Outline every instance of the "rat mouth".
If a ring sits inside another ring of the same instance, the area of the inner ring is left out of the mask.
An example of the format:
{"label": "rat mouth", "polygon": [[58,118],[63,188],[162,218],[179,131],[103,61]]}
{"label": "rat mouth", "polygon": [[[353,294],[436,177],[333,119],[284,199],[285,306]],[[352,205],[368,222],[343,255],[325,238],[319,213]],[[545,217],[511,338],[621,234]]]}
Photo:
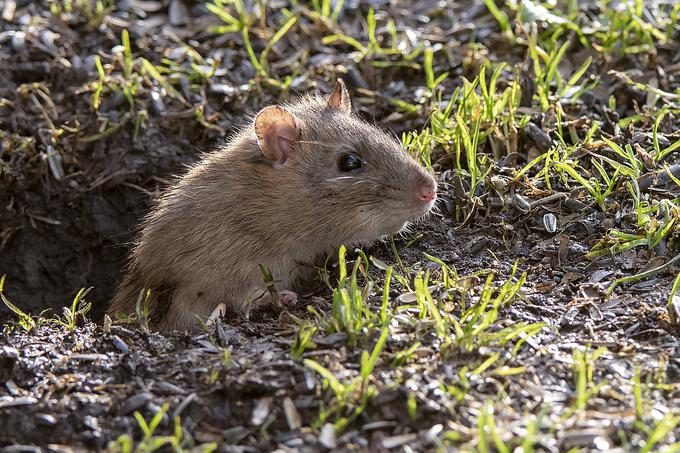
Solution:
{"label": "rat mouth", "polygon": [[[357,228],[354,233],[360,237],[352,239],[363,240],[375,240],[390,234],[397,234],[407,229],[410,224],[417,223],[426,218],[435,208],[438,198],[435,196],[430,199],[425,200],[414,197],[406,196],[403,190],[395,191],[378,199],[361,209],[357,218]],[[409,196],[411,192],[407,192]]]}
{"label": "rat mouth", "polygon": [[436,204],[438,199],[435,195],[435,198],[425,201],[419,201],[412,205],[411,203],[409,215],[410,213],[409,221],[413,221],[421,219],[427,216],[432,211]]}
{"label": "rat mouth", "polygon": [[401,231],[409,224],[418,222],[428,217],[435,206],[437,200],[436,198],[425,202],[409,203],[403,204],[397,215],[393,216],[394,225],[399,227],[395,230],[389,232],[394,233]]}
{"label": "rat mouth", "polygon": [[430,213],[434,207],[438,199],[436,196],[435,198],[423,203],[421,203],[421,207],[422,211],[421,217],[426,215]]}
{"label": "rat mouth", "polygon": [[402,203],[398,206],[394,206],[390,209],[381,212],[379,211],[367,218],[356,240],[377,240],[391,234],[397,234],[408,230],[409,226],[419,222],[426,218],[430,213],[435,204],[435,199],[425,203],[420,203],[416,205],[410,204],[406,205]]}
{"label": "rat mouth", "polygon": [[439,198],[435,196],[434,198],[427,200],[417,200],[419,199],[406,200],[403,198],[393,198],[385,203],[380,211],[387,212],[393,213],[390,217],[393,223],[399,223],[403,224],[407,222],[415,222],[428,216],[434,208]]}

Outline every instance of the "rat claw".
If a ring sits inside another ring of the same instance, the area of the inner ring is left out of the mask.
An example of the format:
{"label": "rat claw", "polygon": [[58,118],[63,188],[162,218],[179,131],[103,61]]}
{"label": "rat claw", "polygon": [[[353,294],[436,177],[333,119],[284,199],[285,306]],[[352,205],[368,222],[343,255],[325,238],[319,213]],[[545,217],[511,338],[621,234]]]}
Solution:
{"label": "rat claw", "polygon": [[265,293],[251,304],[250,310],[254,312],[276,311],[281,311],[285,307],[293,305],[298,301],[298,295],[294,292],[286,290],[279,290],[275,292],[270,292],[265,289]]}

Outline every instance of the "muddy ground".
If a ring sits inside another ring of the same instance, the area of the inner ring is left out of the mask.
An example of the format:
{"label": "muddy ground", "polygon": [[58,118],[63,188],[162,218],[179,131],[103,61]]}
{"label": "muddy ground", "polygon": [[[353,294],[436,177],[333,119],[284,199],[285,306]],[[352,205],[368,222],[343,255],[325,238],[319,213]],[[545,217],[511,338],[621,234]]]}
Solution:
{"label": "muddy ground", "polygon": [[[678,263],[637,281],[606,291],[616,279],[659,267],[678,254],[678,236],[675,229],[655,245],[587,259],[586,254],[613,226],[632,233],[634,216],[625,186],[613,192],[604,211],[579,187],[558,184],[551,190],[516,180],[504,191],[491,190],[494,176],[507,177],[557,142],[554,111],[543,112],[531,96],[525,108],[531,125],[516,131],[516,153],[495,159],[488,141],[480,150],[490,155],[495,164],[480,189],[481,204],[465,220],[455,213],[472,202],[461,196],[450,158],[435,148],[434,168],[441,184],[439,212],[394,241],[403,265],[398,268],[411,283],[420,270],[429,270],[440,283],[442,267],[427,258],[430,254],[457,270],[461,284],[478,298],[487,275],[494,273],[494,288],[526,272],[526,282],[516,300],[501,307],[493,331],[542,322],[531,335],[521,333],[507,341],[473,339],[444,348],[431,319],[419,318],[412,309],[398,310],[412,293],[396,282],[390,291],[395,318],[375,369],[366,383],[373,397],[363,400],[356,387],[342,397],[329,388],[328,378],[316,372],[300,358],[318,361],[342,382],[351,382],[358,374],[363,350],[371,351],[381,332],[374,325],[355,341],[342,332],[313,335],[316,346],[297,358],[291,352],[303,319],[309,323],[319,322],[307,307],[330,313],[331,290],[324,290],[282,313],[252,320],[231,320],[198,335],[150,333],[137,325],[104,325],[101,320],[122,270],[135,229],[158,195],[183,168],[224,141],[259,108],[305,90],[329,91],[340,74],[348,82],[356,113],[398,134],[429,127],[422,66],[392,64],[396,58],[383,55],[358,60],[351,44],[322,42],[321,38],[339,30],[366,42],[366,17],[373,6],[379,21],[394,18],[397,31],[407,36],[404,54],[426,41],[436,48],[433,70],[450,74],[440,85],[444,97],[478,74],[485,60],[532,68],[525,46],[511,44],[483,2],[345,2],[336,25],[314,15],[313,4],[268,5],[265,27],[254,5],[245,4],[252,17],[251,40],[258,55],[285,18],[286,5],[301,15],[293,30],[271,49],[268,78],[258,74],[245,51],[241,33],[210,31],[225,24],[201,2],[122,2],[101,12],[77,2],[69,12],[65,2],[0,1],[0,275],[6,275],[3,295],[29,314],[60,315],[79,289],[93,287],[86,299],[93,304],[87,320],[79,320],[75,331],[44,321],[31,331],[22,331],[6,304],[0,304],[0,321],[8,324],[0,341],[0,446],[10,451],[30,451],[31,446],[57,451],[119,449],[132,441],[141,452],[180,425],[182,448],[217,448],[222,451],[317,451],[319,450],[646,451],[680,444],[680,329],[666,307]],[[653,112],[661,106],[670,109],[658,126],[663,144],[678,141],[678,97],[650,102],[650,93],[610,72],[612,68],[671,94],[680,90],[680,33],[676,21],[670,39],[656,42],[652,52],[602,54],[574,38],[559,69],[568,77],[590,55],[595,63],[587,71],[588,81],[599,79],[577,102],[563,102],[573,126],[582,135],[595,120],[617,143],[652,148]],[[123,86],[122,30],[129,30],[134,60],[134,102],[130,105],[120,90],[103,88],[98,109],[93,108],[98,54],[111,80]],[[679,187],[660,168],[646,167],[638,180],[650,203],[678,200]],[[141,67],[143,58],[176,71],[165,74],[179,94],[175,95]],[[371,265],[369,274],[377,283],[370,307],[379,311],[385,272]],[[376,244],[368,253],[390,265],[398,266],[389,242]],[[154,414],[163,414],[155,434],[145,437],[135,411],[148,421]],[[602,4],[583,2],[583,23],[602,14]],[[581,384],[578,356],[584,352],[592,369]],[[664,158],[667,166],[680,177],[678,151]],[[651,119],[620,127],[618,120],[637,114]],[[417,106],[409,112],[395,108],[393,97]],[[651,1],[647,15],[669,5]],[[390,33],[382,21],[377,34],[386,40]]]}

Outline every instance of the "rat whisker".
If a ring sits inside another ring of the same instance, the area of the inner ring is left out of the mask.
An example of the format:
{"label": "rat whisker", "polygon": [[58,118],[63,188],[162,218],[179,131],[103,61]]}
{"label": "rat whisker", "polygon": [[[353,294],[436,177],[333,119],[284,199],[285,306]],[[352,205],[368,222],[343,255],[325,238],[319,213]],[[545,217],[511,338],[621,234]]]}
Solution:
{"label": "rat whisker", "polygon": [[397,192],[401,192],[403,189],[399,187],[383,183],[381,184],[384,189],[389,189]]}
{"label": "rat whisker", "polygon": [[335,146],[331,144],[321,142],[304,140],[301,140],[297,142],[300,143],[309,144],[313,145],[320,146],[328,148],[334,148]]}
{"label": "rat whisker", "polygon": [[358,180],[357,181],[358,178],[354,176],[338,176],[340,177],[328,178],[324,181],[332,181],[351,180],[357,180],[355,183],[368,182],[363,180]]}

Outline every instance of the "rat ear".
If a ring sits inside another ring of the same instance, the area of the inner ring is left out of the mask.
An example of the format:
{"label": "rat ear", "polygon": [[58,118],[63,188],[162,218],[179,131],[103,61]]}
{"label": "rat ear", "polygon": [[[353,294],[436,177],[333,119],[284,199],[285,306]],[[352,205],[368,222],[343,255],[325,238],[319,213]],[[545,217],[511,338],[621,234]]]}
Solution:
{"label": "rat ear", "polygon": [[328,99],[328,105],[333,108],[338,109],[346,113],[351,113],[351,103],[350,96],[342,79],[338,78],[333,92],[331,94]]}
{"label": "rat ear", "polygon": [[281,164],[285,163],[294,145],[300,139],[300,130],[294,116],[284,108],[275,106],[269,106],[260,111],[255,117],[254,122],[254,128],[257,138],[259,146],[264,156],[273,161]]}

